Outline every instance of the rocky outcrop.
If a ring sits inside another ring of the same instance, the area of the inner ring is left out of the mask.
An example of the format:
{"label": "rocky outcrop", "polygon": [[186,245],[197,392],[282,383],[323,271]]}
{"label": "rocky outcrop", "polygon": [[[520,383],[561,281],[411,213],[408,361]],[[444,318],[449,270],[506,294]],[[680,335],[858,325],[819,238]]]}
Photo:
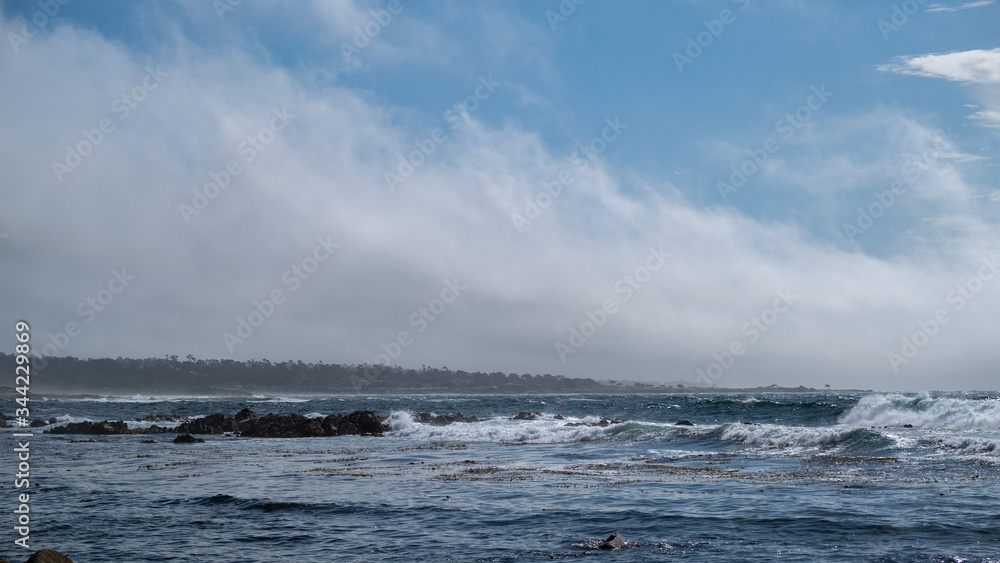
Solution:
{"label": "rocky outcrop", "polygon": [[273,437],[278,438],[335,436],[352,434],[357,435],[381,435],[389,429],[376,414],[370,411],[356,411],[346,415],[332,414],[326,417],[308,418],[298,414],[281,415],[272,413],[262,417],[250,409],[244,409],[231,418],[220,413],[187,421],[174,428],[163,428],[154,424],[148,428],[129,428],[124,421],[82,422],[65,424],[45,432],[55,434],[88,434],[99,435],[122,434],[149,434],[174,433],[183,435],[220,434],[231,433],[249,437]]}
{"label": "rocky outcrop", "polygon": [[695,426],[693,425],[695,424],[690,421],[686,420],[682,420],[675,423],[675,425],[680,426]]}
{"label": "rocky outcrop", "polygon": [[149,434],[172,433],[177,431],[175,429],[157,426],[155,424],[147,428],[129,428],[125,422],[121,420],[117,421],[105,421],[99,422],[87,422],[69,423],[65,425],[55,427],[43,432],[51,434],[74,434],[97,435],[140,434]]}
{"label": "rocky outcrop", "polygon": [[619,533],[615,532],[597,546],[600,549],[608,549],[615,550],[628,547],[627,539]]}
{"label": "rocky outcrop", "polygon": [[356,411],[346,415],[332,414],[324,418],[308,418],[297,414],[285,415],[269,414],[262,417],[249,417],[240,424],[240,435],[250,437],[309,437],[351,435],[381,435],[388,429],[377,415],[370,411]]}
{"label": "rocky outcrop", "polygon": [[27,559],[25,563],[73,563],[71,559],[57,551],[46,549],[34,553]]}
{"label": "rocky outcrop", "polygon": [[244,408],[234,416],[234,420],[239,424],[249,420],[257,419],[258,415],[257,413],[248,408]]}
{"label": "rocky outcrop", "polygon": [[188,434],[223,434],[227,432],[235,432],[239,431],[239,426],[233,417],[228,417],[220,413],[215,414],[185,422],[181,424],[176,428],[176,432]]}
{"label": "rocky outcrop", "polygon": [[257,437],[313,437],[326,435],[323,425],[323,419],[317,417],[312,419],[297,414],[285,415],[272,414],[261,417],[246,420],[239,426],[242,436]]}
{"label": "rocky outcrop", "polygon": [[56,434],[88,434],[97,435],[130,434],[134,432],[128,427],[124,421],[120,421],[84,422],[70,423],[50,429],[45,433]]}
{"label": "rocky outcrop", "polygon": [[523,411],[512,417],[511,416],[511,420],[536,420],[539,414]]}
{"label": "rocky outcrop", "polygon": [[422,412],[414,417],[417,422],[438,426],[442,426],[457,422],[478,422],[482,420],[474,416],[465,416],[460,412],[449,415],[434,415],[428,412]]}

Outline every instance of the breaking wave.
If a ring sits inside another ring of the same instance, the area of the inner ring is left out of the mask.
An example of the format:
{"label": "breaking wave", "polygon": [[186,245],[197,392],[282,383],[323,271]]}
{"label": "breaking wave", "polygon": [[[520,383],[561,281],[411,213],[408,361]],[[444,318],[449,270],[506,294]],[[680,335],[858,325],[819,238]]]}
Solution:
{"label": "breaking wave", "polygon": [[853,426],[903,426],[908,424],[918,428],[961,430],[993,430],[1000,429],[1000,401],[994,398],[979,398],[975,399],[936,397],[926,394],[911,396],[896,394],[878,394],[862,397],[857,404],[842,416],[840,420],[842,424]]}

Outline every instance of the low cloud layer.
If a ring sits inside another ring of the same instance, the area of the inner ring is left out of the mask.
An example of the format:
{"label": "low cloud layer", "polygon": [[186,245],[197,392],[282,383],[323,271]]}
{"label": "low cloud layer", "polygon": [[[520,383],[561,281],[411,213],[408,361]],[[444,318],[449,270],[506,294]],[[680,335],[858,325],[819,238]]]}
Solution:
{"label": "low cloud layer", "polygon": [[[821,232],[792,221],[753,217],[724,203],[695,203],[687,180],[632,173],[609,166],[601,153],[632,134],[641,115],[602,115],[571,151],[553,148],[538,131],[514,118],[490,125],[477,112],[495,96],[519,96],[517,87],[483,72],[468,79],[466,90],[435,115],[419,115],[360,89],[278,65],[239,49],[212,49],[178,35],[152,53],[130,48],[83,27],[62,24],[0,55],[3,191],[0,227],[2,319],[32,321],[36,347],[57,355],[234,357],[358,363],[388,359],[399,365],[656,381],[694,380],[701,371],[719,386],[771,384],[877,388],[994,387],[995,321],[1000,310],[994,201],[968,168],[983,164],[940,126],[874,105],[826,122],[823,134],[806,128],[760,171],[759,181],[775,190],[797,185],[803,212],[829,227]],[[1000,83],[1000,50],[907,57],[887,70],[979,84]],[[833,145],[839,134],[891,148],[878,156]],[[316,11],[351,37],[358,10],[340,14],[331,6]],[[717,145],[739,168],[753,143],[739,140]],[[5,17],[1,35],[20,31],[20,23]],[[992,110],[980,110],[977,119],[995,121]]]}

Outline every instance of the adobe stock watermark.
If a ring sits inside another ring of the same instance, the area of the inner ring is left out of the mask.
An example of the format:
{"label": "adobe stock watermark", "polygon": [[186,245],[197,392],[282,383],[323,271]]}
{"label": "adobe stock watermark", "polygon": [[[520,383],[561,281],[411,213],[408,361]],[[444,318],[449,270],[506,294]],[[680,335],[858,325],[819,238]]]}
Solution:
{"label": "adobe stock watermark", "polygon": [[554,345],[556,353],[564,365],[569,355],[574,354],[607,323],[608,319],[619,312],[620,306],[629,301],[641,287],[651,280],[653,274],[661,269],[671,255],[664,251],[662,244],[658,248],[650,247],[648,255],[644,263],[631,272],[627,274],[613,284],[613,294],[606,299],[597,307],[592,310],[585,310],[586,319],[577,326],[568,327],[569,336],[567,342],[557,341]]}
{"label": "adobe stock watermark", "polygon": [[[106,139],[108,135],[115,131],[116,124],[109,118],[102,118],[94,129],[84,129],[81,133],[83,138],[74,145],[66,145],[66,156],[62,162],[53,160],[51,164],[52,169],[58,181],[62,183],[65,175],[71,173],[83,163],[83,159],[92,154]],[[113,113],[117,114],[119,123],[127,119],[132,113],[148,96],[150,92],[158,88],[169,74],[157,67],[146,66],[146,75],[132,89],[116,98],[112,101],[110,108]]]}
{"label": "adobe stock watermark", "polygon": [[179,204],[179,211],[185,223],[190,223],[192,217],[199,215],[216,198],[227,188],[234,179],[243,173],[244,167],[254,161],[261,152],[277,138],[279,132],[285,129],[295,115],[289,113],[287,107],[280,109],[272,109],[273,115],[268,124],[260,129],[255,133],[246,137],[237,147],[237,153],[243,157],[243,165],[236,159],[230,159],[220,171],[210,171],[208,175],[209,181],[200,188],[193,188],[193,196],[190,205],[183,203]]}
{"label": "adobe stock watermark", "polygon": [[911,16],[915,15],[926,2],[926,0],[904,0],[900,5],[892,4],[891,11],[888,20],[884,19],[879,19],[877,23],[879,31],[883,37],[884,41],[888,41],[890,33],[899,31],[902,26],[909,22]]}
{"label": "adobe stock watermark", "polygon": [[555,10],[549,9],[544,12],[544,16],[549,24],[552,31],[556,30],[559,24],[566,22],[568,18],[575,14],[579,6],[585,3],[586,0],[560,0]]}
{"label": "adobe stock watermark", "polygon": [[[899,352],[891,351],[887,353],[887,358],[894,373],[898,373],[901,365],[907,364],[919,354],[950,320],[948,309],[943,307],[936,310],[928,320],[921,319],[917,321],[918,330],[909,336],[901,337],[901,344]],[[994,278],[1000,270],[1000,261],[995,253],[989,258],[981,257],[982,264],[975,275],[969,278],[963,283],[959,284],[945,296],[946,303],[950,305],[952,312],[961,311],[983,288],[986,283]]]}
{"label": "adobe stock watermark", "polygon": [[71,0],[41,0],[36,4],[40,9],[32,14],[31,19],[32,26],[27,21],[21,20],[21,33],[9,32],[7,37],[12,49],[15,54],[19,53],[21,47],[26,44],[48,25],[49,21],[57,15],[63,6],[68,4]]}
{"label": "adobe stock watermark", "polygon": [[357,393],[362,386],[376,381],[381,377],[380,368],[393,366],[402,353],[414,344],[414,337],[423,333],[449,309],[468,287],[460,282],[458,277],[444,280],[444,286],[437,297],[433,298],[424,306],[420,306],[407,317],[408,325],[414,329],[413,333],[407,329],[398,332],[394,338],[388,342],[381,342],[379,346],[381,350],[374,357],[374,361],[367,361],[363,364],[364,368],[364,377],[360,378],[355,375],[351,375],[351,381]]}
{"label": "adobe stock watermark", "polygon": [[[328,260],[341,245],[332,241],[332,235],[318,237],[311,253],[291,265],[281,276],[281,281],[284,285],[272,289],[263,300],[254,300],[252,310],[245,316],[237,316],[234,332],[223,332],[221,336],[230,354],[235,353],[235,346],[243,344],[269,319],[273,316],[277,308],[286,302],[288,295],[299,290],[303,283],[316,273],[322,263]],[[281,288],[287,286],[287,293]]]}
{"label": "adobe stock watermark", "polygon": [[[948,146],[948,142],[941,136],[934,139],[934,150],[928,149],[922,152],[919,158],[911,159],[902,166],[902,180],[893,180],[887,190],[873,192],[874,201],[865,207],[857,207],[858,216],[854,224],[848,223],[843,224],[843,233],[846,238],[851,241],[868,231],[880,217],[884,215],[894,204],[897,200],[897,196],[904,195],[917,182],[936,160],[940,158]],[[949,127],[947,134],[950,140],[954,140],[957,136],[952,134]]]}
{"label": "adobe stock watermark", "polygon": [[742,338],[735,339],[721,352],[713,352],[713,361],[703,370],[698,368],[696,382],[710,386],[735,364],[736,359],[745,354],[747,350],[747,346],[755,343],[776,323],[780,316],[787,312],[801,296],[792,294],[791,288],[775,291],[776,296],[770,307],[761,312],[759,316],[753,315],[741,328],[741,334],[747,338],[747,345],[744,345]]}
{"label": "adobe stock watermark", "polygon": [[[728,183],[724,181],[718,181],[716,187],[723,201],[728,201],[729,194],[735,193],[753,176],[760,171],[772,156],[780,150],[781,146],[776,138],[768,137],[762,144],[762,148],[752,148],[745,151],[748,157],[740,163],[731,167],[731,172]],[[818,88],[814,86],[810,87],[811,92],[806,101],[792,112],[786,114],[775,122],[774,131],[784,140],[789,140],[813,117],[814,113],[820,110],[834,94],[825,88],[825,84],[821,84]]]}
{"label": "adobe stock watermark", "polygon": [[37,342],[34,352],[37,358],[34,363],[39,371],[45,368],[48,362],[42,356],[54,356],[65,350],[73,339],[78,337],[82,334],[84,326],[89,325],[103,312],[108,309],[118,296],[124,292],[136,278],[136,275],[128,273],[125,267],[119,270],[113,269],[107,283],[92,295],[89,295],[79,303],[75,310],[82,323],[75,321],[69,321],[63,326],[63,330],[47,334],[48,342],[43,347]]}
{"label": "adobe stock watermark", "polygon": [[403,6],[400,0],[390,0],[384,9],[369,11],[370,17],[362,26],[355,26],[353,39],[351,43],[341,42],[340,46],[344,58],[349,61],[354,57],[360,55],[362,50],[369,46],[380,33],[392,23],[394,17],[403,12]]}
{"label": "adobe stock watermark", "polygon": [[[711,20],[703,20],[702,24],[705,29],[694,36],[687,36],[687,42],[683,53],[676,51],[671,55],[679,73],[683,73],[685,65],[691,64],[705,52],[725,30],[727,25],[733,24],[736,20],[736,14],[733,10],[726,8],[721,10],[716,18]],[[731,0],[740,6],[740,11],[744,11],[749,7],[751,0]]]}
{"label": "adobe stock watermark", "polygon": [[[432,129],[426,138],[418,140],[415,144],[415,149],[405,156],[401,154],[397,155],[398,164],[395,171],[387,170],[383,173],[389,192],[395,193],[397,186],[402,184],[433,155],[439,146],[445,143],[448,139],[443,128]],[[493,76],[491,72],[485,77],[479,76],[477,85],[471,94],[447,108],[443,114],[443,119],[453,131],[461,127],[466,117],[480,108],[482,103],[491,97],[499,84],[493,80]]]}
{"label": "adobe stock watermark", "polygon": [[[525,206],[523,212],[512,213],[510,217],[518,233],[522,233],[523,229],[541,215],[542,211],[548,208],[563,193],[563,189],[572,185],[575,181],[574,173],[565,167],[557,173],[557,181],[543,182],[543,189],[539,191],[532,197],[525,197]],[[572,153],[569,160],[580,171],[586,169],[591,161],[595,160],[607,150],[608,146],[616,141],[629,126],[621,122],[617,115],[614,120],[607,118],[603,121],[606,125],[602,131],[601,135],[595,137],[585,146]]]}

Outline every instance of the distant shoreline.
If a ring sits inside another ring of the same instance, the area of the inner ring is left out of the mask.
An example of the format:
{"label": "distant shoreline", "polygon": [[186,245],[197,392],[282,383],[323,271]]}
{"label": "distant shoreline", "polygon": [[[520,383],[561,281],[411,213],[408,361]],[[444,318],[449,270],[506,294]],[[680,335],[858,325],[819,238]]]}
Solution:
{"label": "distant shoreline", "polygon": [[[341,396],[396,396],[409,395],[413,396],[512,395],[648,395],[715,394],[811,393],[816,394],[874,393],[883,391],[856,389],[831,389],[768,387],[742,388],[649,388],[637,389],[608,386],[605,390],[562,391],[558,390],[507,391],[475,390],[464,391],[417,389],[385,390],[374,390],[367,392],[291,392],[272,389],[242,390],[216,390],[212,392],[197,392],[193,393],[156,391],[150,390],[142,391],[76,390],[70,391],[41,388],[33,391],[33,395],[53,399],[75,400],[88,399],[129,399],[139,397],[154,399],[215,398],[228,398],[274,396],[294,398]],[[15,391],[8,387],[0,387],[0,397],[13,396]]]}

